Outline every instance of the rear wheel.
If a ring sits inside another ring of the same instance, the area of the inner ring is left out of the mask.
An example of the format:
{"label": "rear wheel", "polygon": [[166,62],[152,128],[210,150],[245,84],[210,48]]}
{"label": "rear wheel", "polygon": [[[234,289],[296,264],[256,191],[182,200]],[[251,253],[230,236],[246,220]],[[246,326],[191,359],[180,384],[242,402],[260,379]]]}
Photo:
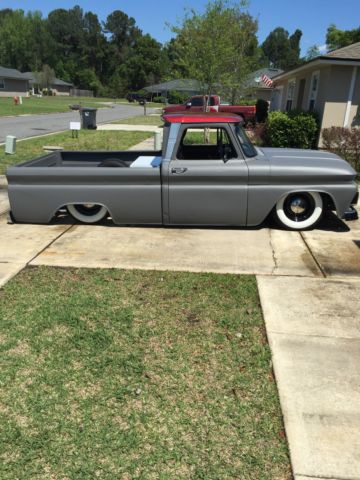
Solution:
{"label": "rear wheel", "polygon": [[95,204],[91,204],[87,203],[88,204],[71,204],[67,205],[67,209],[72,216],[77,220],[83,223],[91,224],[96,223],[103,219],[107,214],[107,209],[103,206]]}
{"label": "rear wheel", "polygon": [[323,213],[323,200],[320,194],[316,192],[298,192],[286,195],[279,199],[275,207],[274,212],[275,220],[282,226],[294,230],[301,230],[311,228],[317,224],[321,218]]}

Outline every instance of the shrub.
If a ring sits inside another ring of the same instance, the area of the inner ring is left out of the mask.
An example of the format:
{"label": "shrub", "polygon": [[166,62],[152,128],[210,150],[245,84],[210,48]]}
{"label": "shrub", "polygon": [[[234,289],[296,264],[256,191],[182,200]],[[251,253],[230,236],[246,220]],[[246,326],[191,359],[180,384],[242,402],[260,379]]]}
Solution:
{"label": "shrub", "polygon": [[256,104],[256,103],[255,99],[241,99],[238,101],[233,102],[237,105],[248,106],[252,106]]}
{"label": "shrub", "polygon": [[183,104],[189,98],[188,94],[187,94],[174,90],[168,92],[168,103],[173,104]]}
{"label": "shrub", "polygon": [[359,174],[360,172],[360,129],[358,128],[330,127],[323,130],[322,133],[323,148],[337,154],[348,161]]}
{"label": "shrub", "polygon": [[258,99],[256,103],[256,120],[258,123],[262,123],[266,121],[268,114],[269,103],[265,100],[261,99]]}
{"label": "shrub", "polygon": [[252,129],[247,131],[248,134],[254,144],[258,146],[262,146],[266,144],[267,136],[267,128],[266,123],[256,123]]}
{"label": "shrub", "polygon": [[158,103],[165,103],[167,102],[167,98],[162,96],[158,96],[153,98],[153,102]]}
{"label": "shrub", "polygon": [[316,119],[312,113],[304,112],[291,113],[277,112],[270,112],[266,123],[267,127],[267,142],[271,147],[311,148],[315,146],[319,128]]}
{"label": "shrub", "polygon": [[269,146],[276,147],[291,147],[292,121],[285,112],[275,112],[271,112],[268,116],[267,123],[267,142]]}

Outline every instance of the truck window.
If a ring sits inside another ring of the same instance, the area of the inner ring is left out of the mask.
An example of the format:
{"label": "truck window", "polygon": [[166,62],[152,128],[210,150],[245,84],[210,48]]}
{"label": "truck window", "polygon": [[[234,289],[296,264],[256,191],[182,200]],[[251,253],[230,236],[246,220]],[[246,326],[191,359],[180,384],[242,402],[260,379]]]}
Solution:
{"label": "truck window", "polygon": [[240,125],[236,125],[236,133],[240,143],[243,151],[246,157],[253,157],[257,155],[257,152],[244,130]]}
{"label": "truck window", "polygon": [[232,142],[225,128],[194,128],[192,127],[184,130],[177,153],[177,159],[194,160],[216,160],[223,159],[228,160],[232,158],[237,158],[237,154]]}
{"label": "truck window", "polygon": [[203,97],[194,97],[191,101],[191,106],[195,107],[202,106],[203,106]]}

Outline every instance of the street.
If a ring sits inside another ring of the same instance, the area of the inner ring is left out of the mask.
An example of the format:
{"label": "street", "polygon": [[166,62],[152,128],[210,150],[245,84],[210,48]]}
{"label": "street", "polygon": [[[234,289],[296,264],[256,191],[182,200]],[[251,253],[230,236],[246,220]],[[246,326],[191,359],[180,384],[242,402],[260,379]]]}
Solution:
{"label": "street", "polygon": [[[20,139],[61,131],[68,129],[70,121],[79,121],[79,113],[76,111],[70,111],[67,113],[61,113],[34,115],[29,115],[9,117],[0,117],[0,143],[4,143],[7,135],[12,135]],[[115,105],[114,108],[109,108],[99,109],[97,113],[97,123],[109,122],[143,114],[143,107],[123,105]]]}

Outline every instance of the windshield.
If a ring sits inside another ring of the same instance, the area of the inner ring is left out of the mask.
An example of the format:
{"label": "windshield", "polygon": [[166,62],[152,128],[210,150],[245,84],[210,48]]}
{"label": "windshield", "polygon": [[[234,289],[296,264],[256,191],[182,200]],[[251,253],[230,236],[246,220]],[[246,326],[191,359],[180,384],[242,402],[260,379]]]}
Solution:
{"label": "windshield", "polygon": [[257,155],[257,152],[244,130],[240,125],[241,124],[237,124],[236,127],[236,133],[242,147],[244,154],[248,157],[253,157]]}

